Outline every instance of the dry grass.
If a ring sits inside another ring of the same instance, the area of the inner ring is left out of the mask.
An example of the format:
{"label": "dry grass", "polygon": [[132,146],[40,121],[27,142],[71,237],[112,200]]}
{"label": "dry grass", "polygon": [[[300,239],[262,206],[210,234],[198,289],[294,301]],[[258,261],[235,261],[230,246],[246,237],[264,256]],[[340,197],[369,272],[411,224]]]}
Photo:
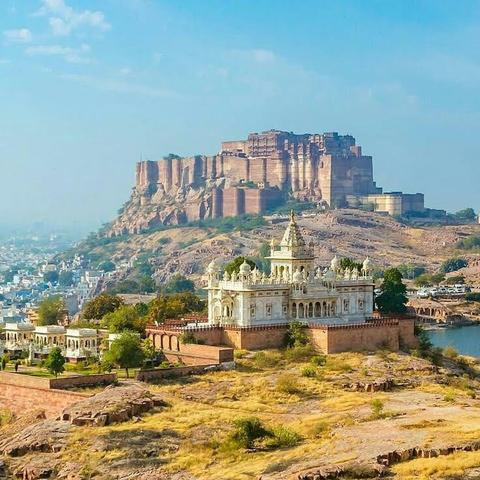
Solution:
{"label": "dry grass", "polygon": [[480,452],[458,452],[447,456],[425,459],[417,459],[394,466],[393,470],[397,476],[403,480],[419,480],[442,479],[450,477],[465,478],[464,475],[468,469],[480,466]]}

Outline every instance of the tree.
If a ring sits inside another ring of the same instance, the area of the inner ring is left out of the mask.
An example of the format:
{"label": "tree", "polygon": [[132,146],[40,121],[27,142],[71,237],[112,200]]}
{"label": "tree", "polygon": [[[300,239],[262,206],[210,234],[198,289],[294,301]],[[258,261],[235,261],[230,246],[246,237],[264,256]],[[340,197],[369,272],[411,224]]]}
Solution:
{"label": "tree", "polygon": [[468,262],[466,259],[462,258],[451,258],[442,263],[440,270],[443,273],[448,273],[456,271],[467,266],[468,266]]}
{"label": "tree", "polygon": [[480,248],[480,236],[472,235],[458,241],[456,245],[459,249],[467,250],[471,250]]}
{"label": "tree", "polygon": [[382,293],[376,298],[377,307],[381,313],[388,314],[402,314],[406,312],[406,302],[407,304],[406,287],[402,281],[402,275],[397,268],[390,268],[385,271],[384,278],[381,288]]}
{"label": "tree", "polygon": [[59,285],[63,287],[72,286],[73,284],[73,272],[69,271],[62,271],[58,276],[58,281]]}
{"label": "tree", "polygon": [[139,293],[150,293],[155,292],[156,288],[156,286],[155,282],[151,276],[145,275],[140,279],[139,284]]}
{"label": "tree", "polygon": [[397,268],[401,273],[403,277],[403,278],[414,279],[425,273],[426,271],[425,267],[411,263],[407,264],[402,264],[397,266]]}
{"label": "tree", "polygon": [[102,293],[88,302],[85,306],[83,310],[83,318],[88,320],[92,319],[96,319],[100,320],[107,314],[113,312],[123,305],[123,300],[118,296],[107,293]]}
{"label": "tree", "polygon": [[305,325],[298,321],[299,320],[295,320],[289,323],[287,331],[285,335],[285,342],[287,347],[296,347],[305,345],[308,343],[308,339],[307,335],[305,331]]}
{"label": "tree", "polygon": [[226,265],[225,267],[225,271],[229,273],[230,275],[234,272],[238,274],[240,266],[241,265],[246,261],[246,263],[251,267],[252,271],[256,266],[255,262],[242,256],[238,256],[233,260]]}
{"label": "tree", "polygon": [[105,314],[101,322],[102,327],[106,328],[113,333],[119,333],[125,330],[137,331],[142,334],[145,330],[146,320],[139,312],[136,305],[121,305],[119,308],[112,312]]}
{"label": "tree", "polygon": [[111,261],[107,260],[102,262],[98,265],[98,269],[106,273],[109,272],[115,271],[116,267],[116,265]]}
{"label": "tree", "polygon": [[144,353],[145,360],[152,366],[157,354],[155,347],[151,339],[149,338],[148,338],[144,340],[142,344],[142,348]]}
{"label": "tree", "polygon": [[362,267],[362,264],[354,261],[347,257],[345,257],[340,260],[340,267],[342,270],[351,269],[356,269],[360,271],[361,271]]}
{"label": "tree", "polygon": [[473,208],[467,208],[456,212],[453,216],[458,220],[471,221],[476,219],[476,214]]}
{"label": "tree", "polygon": [[53,325],[58,324],[64,315],[65,307],[63,300],[58,296],[51,296],[41,301],[38,306],[38,325]]}
{"label": "tree", "polygon": [[54,271],[48,271],[43,274],[43,278],[44,282],[53,284],[58,282],[59,278],[59,275],[57,271],[53,270]]}
{"label": "tree", "polygon": [[205,302],[191,292],[184,292],[173,295],[162,295],[158,297],[150,302],[149,309],[149,321],[159,323],[163,323],[168,319],[174,319],[188,313],[204,311],[205,306]]}
{"label": "tree", "polygon": [[185,292],[195,292],[195,286],[194,282],[188,279],[184,276],[180,274],[175,274],[160,288],[160,292],[164,294],[171,294]]}
{"label": "tree", "polygon": [[142,343],[138,335],[133,332],[126,331],[113,341],[108,351],[104,355],[104,360],[105,364],[114,364],[121,368],[125,369],[127,378],[129,378],[129,369],[132,368],[140,367],[144,361],[145,355],[142,347]]}
{"label": "tree", "polygon": [[50,352],[45,362],[45,366],[49,372],[57,377],[59,374],[63,373],[65,369],[64,366],[66,360],[62,354],[60,347],[54,347]]}

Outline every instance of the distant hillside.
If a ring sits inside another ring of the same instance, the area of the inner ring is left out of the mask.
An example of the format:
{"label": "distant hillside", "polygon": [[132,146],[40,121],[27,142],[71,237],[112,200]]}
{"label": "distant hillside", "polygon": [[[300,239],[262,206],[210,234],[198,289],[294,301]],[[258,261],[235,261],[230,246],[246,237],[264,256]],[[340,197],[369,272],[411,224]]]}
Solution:
{"label": "distant hillside", "polygon": [[[286,226],[287,218],[271,218],[251,217],[244,220],[228,223],[228,219],[224,219],[222,224],[207,224],[199,226],[167,228],[140,234],[130,234],[112,238],[92,238],[83,242],[74,251],[87,254],[97,263],[107,259],[119,264],[124,263],[133,258],[140,258],[152,266],[152,271],[157,282],[162,282],[175,273],[181,273],[196,280],[200,279],[208,263],[213,259],[224,263],[239,255],[258,255],[261,244],[269,243],[272,237],[280,240]],[[313,240],[319,264],[326,266],[334,255],[351,257],[361,261],[367,254],[379,269],[394,265],[412,263],[424,265],[432,269],[438,267],[443,260],[460,253],[455,248],[457,241],[470,235],[480,235],[480,225],[409,227],[386,215],[346,209],[300,215],[297,220],[308,240]],[[121,275],[125,278],[134,273],[134,269],[127,269]],[[464,257],[467,252],[460,252]]]}

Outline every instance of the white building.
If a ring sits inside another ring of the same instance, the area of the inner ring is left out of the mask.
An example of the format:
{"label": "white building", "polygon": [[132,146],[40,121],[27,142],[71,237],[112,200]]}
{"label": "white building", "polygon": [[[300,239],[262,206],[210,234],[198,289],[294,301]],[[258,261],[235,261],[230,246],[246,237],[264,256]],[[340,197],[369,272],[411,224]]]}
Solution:
{"label": "white building", "polygon": [[65,340],[65,329],[63,326],[55,325],[47,325],[43,326],[39,326],[35,327],[33,338],[35,354],[42,355],[40,356],[48,355],[50,351],[53,347],[57,347],[64,348]]}
{"label": "white building", "polygon": [[30,344],[33,340],[35,325],[28,323],[6,323],[4,328],[5,336],[5,346],[6,350],[13,352],[25,350],[28,350]]}
{"label": "white building", "polygon": [[323,271],[315,266],[315,261],[313,244],[306,245],[292,212],[290,222],[278,247],[273,240],[271,246],[271,272],[269,276],[256,270],[252,270],[246,262],[241,265],[239,273],[230,276],[226,271],[220,279],[220,271],[213,260],[208,267],[208,310],[209,324],[247,326],[288,323],[294,319],[311,323],[357,323],[362,322],[373,313],[374,284],[370,272],[370,263],[368,258],[364,261],[361,271],[348,269],[341,271],[337,257],[332,260],[329,270]]}
{"label": "white building", "polygon": [[66,352],[65,356],[76,361],[84,359],[90,356],[99,356],[99,337],[96,329],[86,328],[80,328],[78,329],[67,329],[66,332],[66,341],[65,339]]}

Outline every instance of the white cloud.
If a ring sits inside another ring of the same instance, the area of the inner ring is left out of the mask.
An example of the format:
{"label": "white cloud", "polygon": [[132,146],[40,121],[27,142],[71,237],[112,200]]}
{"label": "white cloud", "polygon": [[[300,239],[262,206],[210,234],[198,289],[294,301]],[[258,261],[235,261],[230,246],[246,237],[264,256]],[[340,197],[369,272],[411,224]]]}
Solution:
{"label": "white cloud", "polygon": [[83,27],[87,27],[101,31],[107,31],[112,27],[106,20],[102,11],[80,10],[75,10],[66,4],[64,0],[42,0],[42,6],[36,15],[49,16],[49,23],[52,33],[56,36],[68,36],[72,31]]}
{"label": "white cloud", "polygon": [[8,42],[15,43],[29,43],[32,39],[32,35],[29,29],[25,28],[20,28],[22,29],[7,30],[3,32],[4,37]]}
{"label": "white cloud", "polygon": [[77,63],[82,64],[91,63],[91,61],[87,55],[91,49],[88,44],[83,44],[78,48],[66,47],[58,45],[43,45],[33,46],[26,48],[25,53],[32,56],[55,56],[62,57],[66,61],[70,63]]}
{"label": "white cloud", "polygon": [[254,61],[258,63],[269,63],[273,62],[276,58],[276,57],[275,53],[269,50],[263,49],[253,49],[252,51],[251,49],[251,54]]}
{"label": "white cloud", "polygon": [[179,96],[175,92],[163,89],[130,82],[121,81],[94,77],[85,75],[73,74],[63,74],[60,78],[67,80],[74,81],[89,87],[113,93],[132,94],[151,97],[164,98],[171,98]]}

